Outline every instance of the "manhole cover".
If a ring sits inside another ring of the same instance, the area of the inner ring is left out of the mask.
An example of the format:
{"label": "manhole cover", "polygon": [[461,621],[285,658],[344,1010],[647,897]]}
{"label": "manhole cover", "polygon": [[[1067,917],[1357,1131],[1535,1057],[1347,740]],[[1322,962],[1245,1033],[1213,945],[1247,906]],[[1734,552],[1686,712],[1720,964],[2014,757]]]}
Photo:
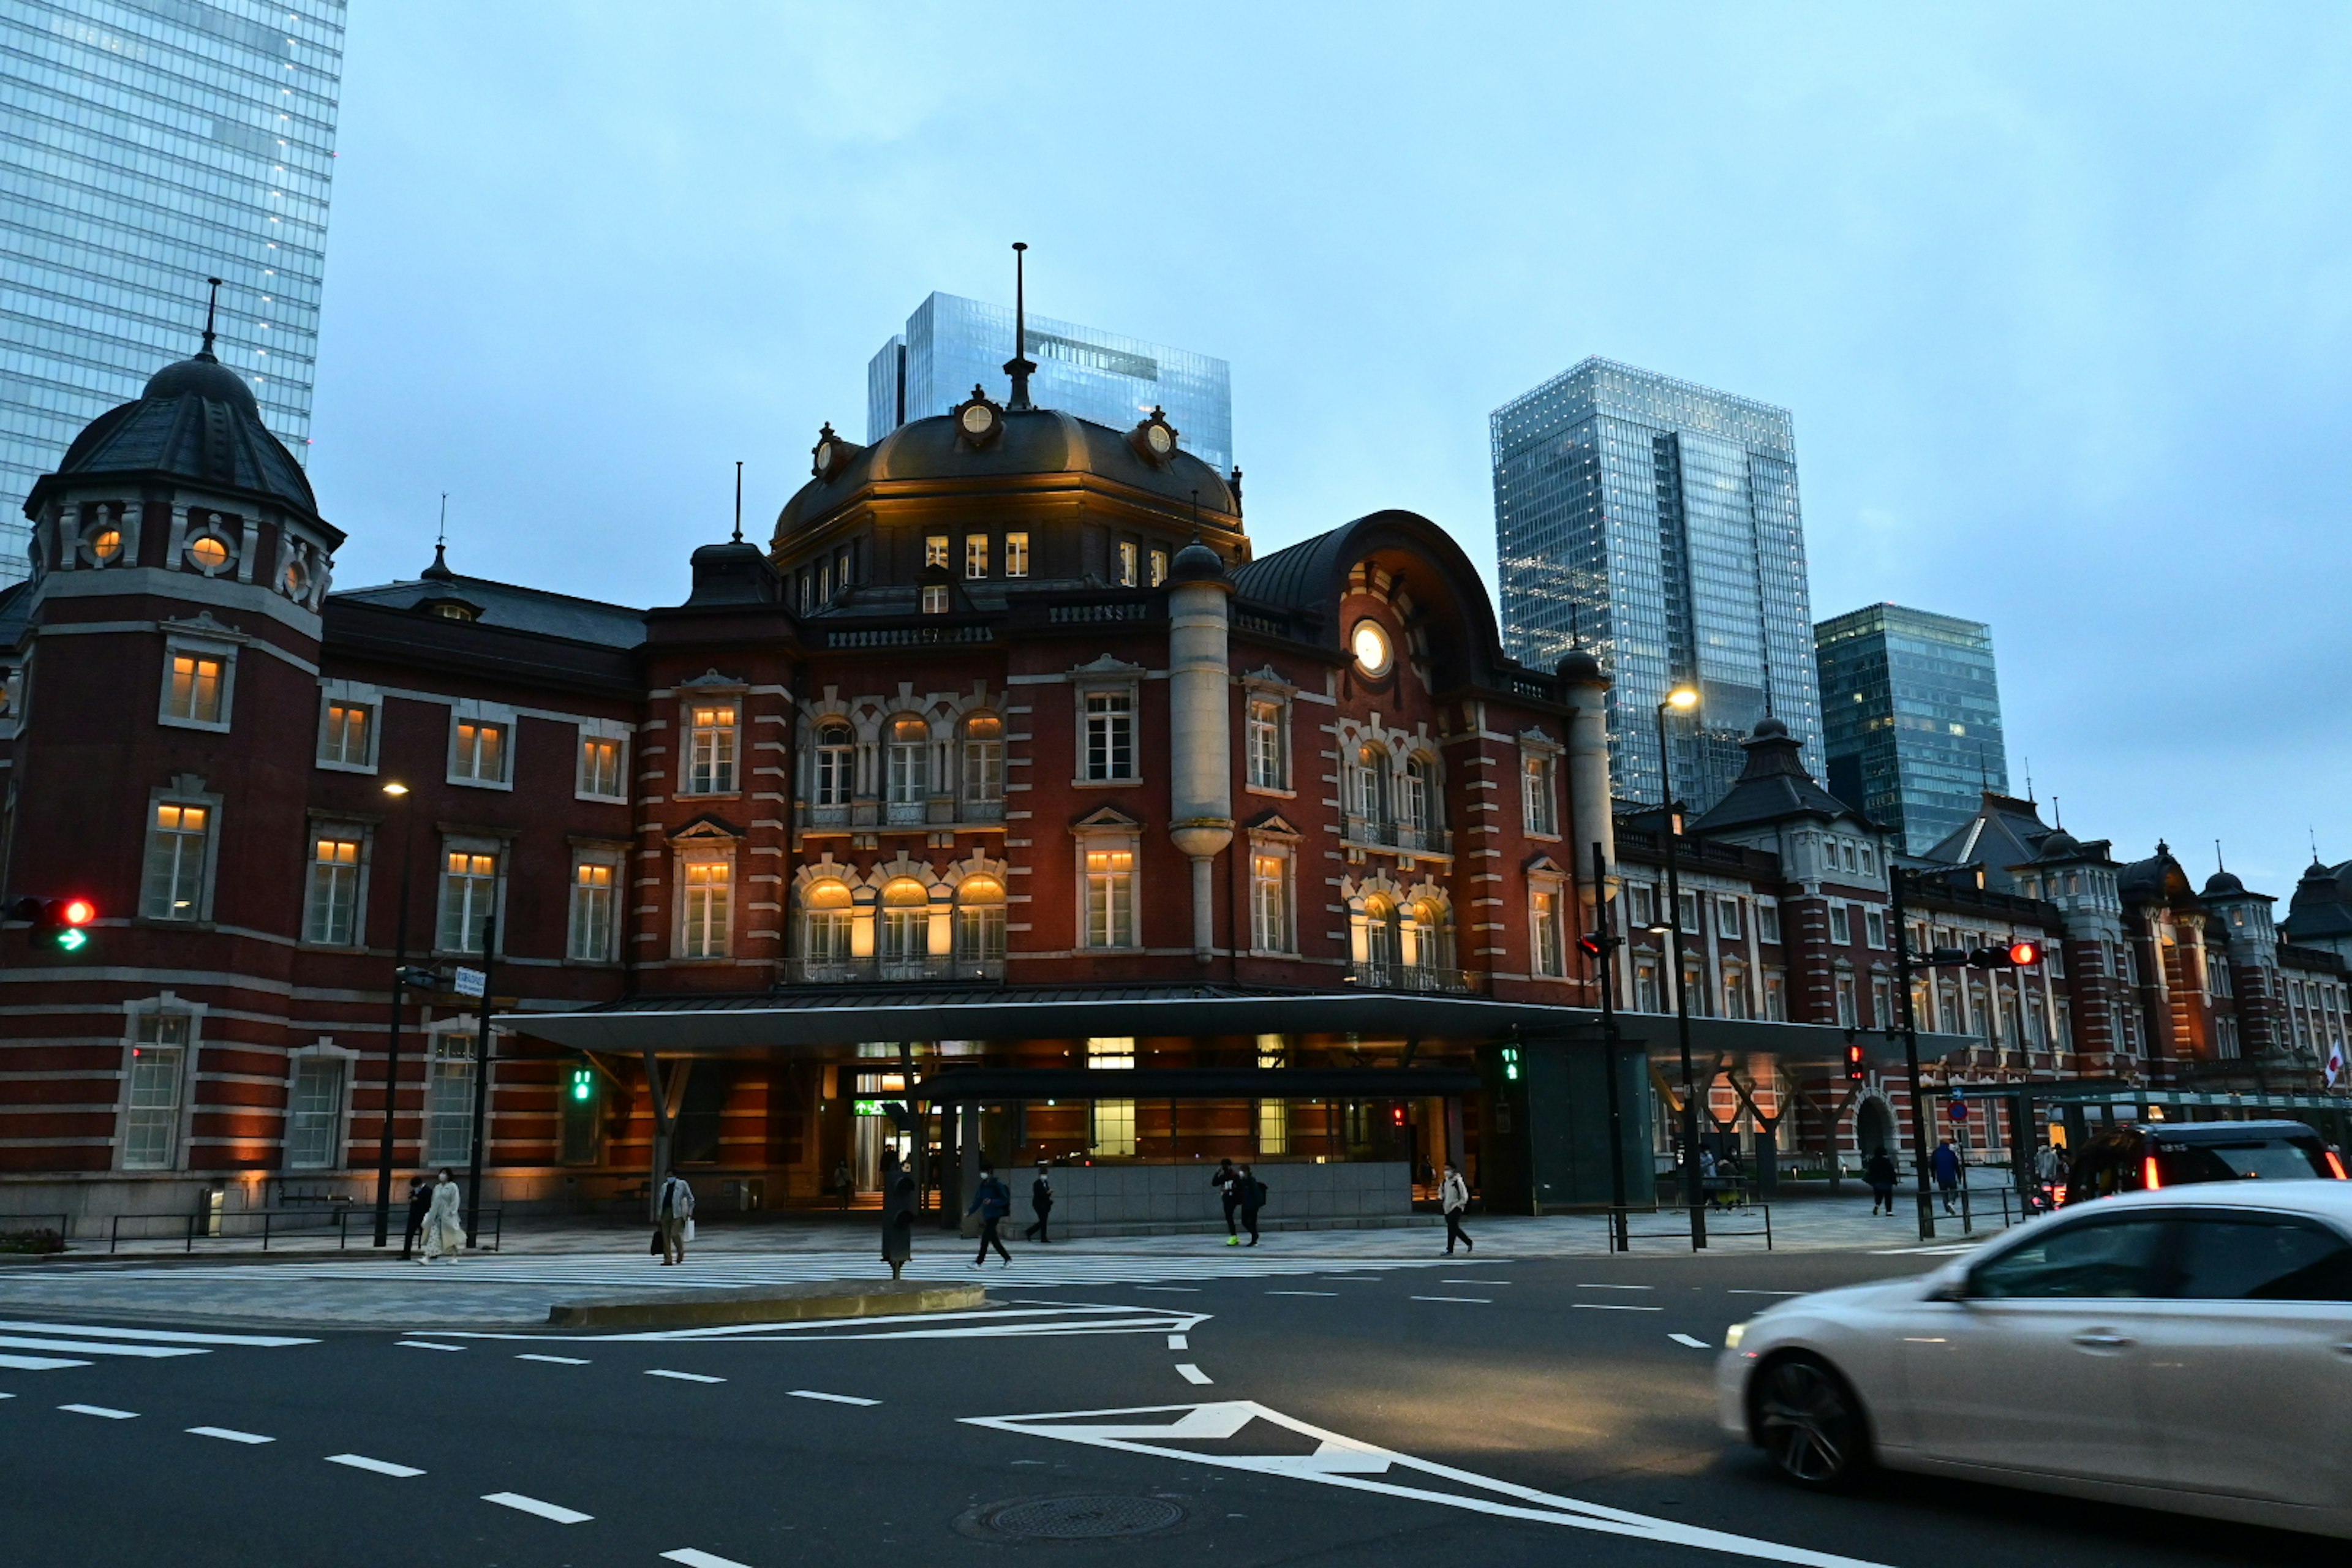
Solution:
{"label": "manhole cover", "polygon": [[1110,1495],[1088,1495],[1012,1500],[981,1506],[962,1516],[956,1523],[968,1533],[1002,1540],[1074,1542],[1139,1536],[1173,1529],[1185,1521],[1186,1512],[1180,1505],[1161,1498]]}

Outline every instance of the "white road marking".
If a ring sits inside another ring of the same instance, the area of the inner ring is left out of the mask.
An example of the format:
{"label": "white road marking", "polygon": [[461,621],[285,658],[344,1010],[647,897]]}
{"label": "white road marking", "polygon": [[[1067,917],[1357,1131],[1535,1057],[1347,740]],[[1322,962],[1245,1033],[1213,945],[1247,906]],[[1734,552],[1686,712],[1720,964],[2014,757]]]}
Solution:
{"label": "white road marking", "polygon": [[681,1548],[659,1553],[663,1560],[682,1564],[686,1568],[748,1568],[748,1565],[693,1548]]}
{"label": "white road marking", "polygon": [[397,1348],[412,1348],[447,1352],[461,1352],[467,1347],[417,1340],[401,1340],[394,1342]]}
{"label": "white road marking", "polygon": [[1368,1276],[1340,1276],[1325,1274],[1321,1279],[1357,1282],[1380,1282],[1385,1276],[1375,1275]]}
{"label": "white road marking", "polygon": [[1684,1333],[1675,1332],[1668,1335],[1670,1340],[1690,1348],[1702,1349],[1713,1348],[1709,1342]]}
{"label": "white road marking", "polygon": [[138,1413],[84,1404],[66,1404],[58,1406],[58,1410],[110,1419],[125,1419],[135,1418]]}
{"label": "white road marking", "polygon": [[1780,1297],[1794,1297],[1808,1293],[1801,1291],[1771,1290],[1733,1288],[1728,1289],[1725,1293]]}
{"label": "white road marking", "polygon": [[1340,1293],[1314,1290],[1268,1290],[1263,1293],[1269,1296],[1285,1296],[1330,1298],[1335,1298]]}
{"label": "white road marking", "polygon": [[35,1357],[0,1354],[0,1368],[23,1371],[42,1371],[93,1364],[86,1360]]}
{"label": "white road marking", "polygon": [[412,1478],[426,1473],[421,1469],[354,1454],[347,1453],[327,1457],[327,1461],[394,1478]]}
{"label": "white road marking", "polygon": [[872,1406],[881,1404],[879,1400],[808,1390],[789,1391],[789,1396],[861,1406]]}
{"label": "white road marking", "polygon": [[1485,1286],[1510,1286],[1513,1282],[1506,1279],[1445,1279],[1437,1282],[1451,1284],[1472,1284]]}
{"label": "white road marking", "polygon": [[1580,1289],[1647,1291],[1656,1289],[1653,1286],[1643,1285],[1580,1283],[1575,1287]]}
{"label": "white road marking", "polygon": [[47,1322],[0,1321],[0,1331],[70,1334],[91,1339],[126,1339],[177,1343],[279,1347],[318,1343],[317,1339],[236,1335],[153,1330],[114,1328]]}
{"label": "white road marking", "polygon": [[244,1444],[254,1445],[264,1444],[275,1441],[271,1437],[232,1429],[205,1426],[200,1426],[185,1429],[190,1434]]}
{"label": "white road marking", "polygon": [[1614,1310],[1626,1311],[1664,1311],[1664,1308],[1653,1306],[1610,1303],[1571,1303],[1572,1310]]}
{"label": "white road marking", "polygon": [[731,1325],[696,1329],[632,1331],[589,1335],[445,1330],[448,1337],[520,1342],[640,1342],[810,1340],[871,1340],[1182,1331],[1207,1321],[1210,1315],[1181,1310],[1092,1303],[1055,1303],[950,1312],[882,1315],[871,1318]]}
{"label": "white road marking", "polygon": [[153,1359],[207,1354],[201,1349],[0,1335],[0,1349],[77,1353],[84,1355],[107,1355]]}
{"label": "white road marking", "polygon": [[1175,1369],[1188,1383],[1197,1385],[1207,1385],[1213,1384],[1213,1379],[1193,1363],[1176,1363]]}
{"label": "white road marking", "polygon": [[1188,1335],[1181,1333],[1171,1333],[1167,1339],[1167,1348],[1171,1350],[1184,1350],[1189,1348]]}
{"label": "white road marking", "polygon": [[[1388,1450],[1318,1427],[1251,1401],[1232,1401],[1214,1404],[965,1418],[963,1423],[1024,1436],[1048,1438],[1418,1500],[1493,1515],[1727,1553],[1810,1568],[1883,1568],[1879,1564],[1642,1515],[1535,1489]],[[1318,1441],[1312,1454],[1264,1454],[1200,1447],[1232,1440],[1254,1421],[1263,1421]],[[1394,1471],[1416,1472],[1472,1491],[1441,1491],[1429,1487],[1373,1479]]]}
{"label": "white road marking", "polygon": [[666,1369],[646,1369],[646,1375],[704,1384],[724,1384],[726,1378]]}
{"label": "white road marking", "polygon": [[586,1365],[591,1363],[588,1359],[528,1352],[519,1352],[515,1358],[524,1360],[555,1364],[574,1365]]}
{"label": "white road marking", "polygon": [[510,1492],[484,1494],[481,1500],[564,1524],[572,1524],[592,1521],[593,1515]]}
{"label": "white road marking", "polygon": [[1433,1296],[1413,1295],[1408,1299],[1418,1301],[1463,1303],[1469,1304],[1492,1304],[1491,1299],[1448,1296]]}
{"label": "white road marking", "polygon": [[1202,1293],[1197,1288],[1139,1285],[1133,1288],[1139,1290],[1166,1293]]}

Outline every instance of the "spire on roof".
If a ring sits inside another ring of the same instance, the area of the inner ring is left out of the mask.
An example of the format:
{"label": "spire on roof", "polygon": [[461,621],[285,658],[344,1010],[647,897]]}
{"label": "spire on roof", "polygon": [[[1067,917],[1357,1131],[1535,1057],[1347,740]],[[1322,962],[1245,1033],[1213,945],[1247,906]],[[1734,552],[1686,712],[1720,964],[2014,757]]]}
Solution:
{"label": "spire on roof", "polygon": [[205,324],[202,335],[202,344],[197,358],[205,360],[215,360],[215,320],[218,291],[224,281],[219,277],[207,279],[210,289]]}
{"label": "spire on roof", "polygon": [[454,580],[455,574],[446,563],[446,534],[447,492],[442,492],[440,501],[440,518],[434,561],[420,575],[424,579],[436,581]]}
{"label": "spire on roof", "polygon": [[743,461],[738,459],[735,464],[735,497],[734,523],[731,542],[739,544],[742,542],[741,526],[742,482]]}
{"label": "spire on roof", "polygon": [[1012,379],[1012,394],[1007,406],[1009,411],[1024,411],[1032,408],[1027,382],[1037,367],[1026,358],[1025,331],[1025,242],[1014,242],[1013,246],[1016,258],[1016,353],[1003,368]]}

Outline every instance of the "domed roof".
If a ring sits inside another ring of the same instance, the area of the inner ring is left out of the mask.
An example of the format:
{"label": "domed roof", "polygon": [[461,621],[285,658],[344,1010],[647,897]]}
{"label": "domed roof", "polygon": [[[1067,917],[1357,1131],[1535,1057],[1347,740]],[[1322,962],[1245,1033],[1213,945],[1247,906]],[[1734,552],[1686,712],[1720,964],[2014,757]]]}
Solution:
{"label": "domed roof", "polygon": [[24,509],[28,516],[39,518],[47,489],[60,479],[100,475],[155,476],[186,480],[278,501],[316,520],[315,496],[299,463],[265,425],[249,384],[206,351],[158,370],[137,400],[116,406],[91,422],[70,444],[55,474],[37,481]]}
{"label": "domed roof", "polygon": [[1754,740],[1786,739],[1790,733],[1787,724],[1776,716],[1768,715],[1758,722],[1751,733]]}
{"label": "domed roof", "polygon": [[984,445],[973,446],[952,416],[941,415],[910,421],[868,447],[856,449],[835,472],[810,480],[782,508],[774,532],[775,544],[836,511],[871,484],[912,481],[960,482],[1055,474],[1091,474],[1189,510],[1196,499],[1202,510],[1236,518],[1239,510],[1224,476],[1181,447],[1155,462],[1127,434],[1054,409],[1002,410],[1000,431]]}
{"label": "domed roof", "polygon": [[2075,837],[2062,828],[2056,828],[2043,838],[2039,847],[2036,858],[2044,861],[2054,861],[2077,857],[2082,853],[2082,846]]}
{"label": "domed roof", "polygon": [[1598,658],[1588,650],[1577,647],[1559,658],[1556,668],[1557,676],[1563,684],[1590,686],[1609,684]]}
{"label": "domed roof", "polygon": [[2206,880],[2201,895],[2206,898],[2242,896],[2246,890],[2241,878],[2221,868]]}
{"label": "domed roof", "polygon": [[1171,565],[1170,582],[1179,584],[1199,582],[1224,582],[1223,562],[1215,551],[1196,539],[1176,553]]}

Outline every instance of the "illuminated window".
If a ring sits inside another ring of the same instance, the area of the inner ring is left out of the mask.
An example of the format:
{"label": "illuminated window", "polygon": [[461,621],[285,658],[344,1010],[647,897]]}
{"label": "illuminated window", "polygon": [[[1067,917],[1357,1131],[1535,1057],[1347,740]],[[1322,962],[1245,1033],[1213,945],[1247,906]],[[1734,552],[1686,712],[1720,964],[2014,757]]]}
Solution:
{"label": "illuminated window", "polygon": [[1167,578],[1169,568],[1169,552],[1163,549],[1152,549],[1149,554],[1149,585],[1155,587],[1161,585]]}
{"label": "illuminated window", "polygon": [[881,891],[880,954],[886,964],[919,963],[929,955],[929,894],[923,885],[911,878],[899,878],[889,882]]}
{"label": "illuminated window", "polygon": [[485,925],[494,912],[498,862],[495,852],[464,847],[446,852],[437,945],[440,951],[462,953],[480,953]]}
{"label": "illuminated window", "polygon": [[1275,790],[1287,789],[1287,760],[1284,718],[1285,704],[1276,698],[1253,698],[1248,704],[1245,730],[1248,783],[1253,788]]}
{"label": "illuminated window", "polygon": [[1294,951],[1290,930],[1289,857],[1278,850],[1261,848],[1251,855],[1252,945],[1259,951],[1283,952]]}
{"label": "illuminated window", "polygon": [[124,541],[121,530],[110,524],[100,528],[88,539],[87,545],[89,555],[96,563],[102,566],[112,563],[122,552]]}
{"label": "illuminated window", "polygon": [[1262,1100],[1256,1104],[1256,1132],[1257,1152],[1262,1155],[1277,1155],[1288,1152],[1288,1103],[1279,1100]]}
{"label": "illuminated window", "polygon": [[835,720],[819,727],[815,759],[814,804],[821,806],[845,806],[849,804],[854,787],[855,762],[855,741],[850,725]]}
{"label": "illuminated window", "polygon": [[227,663],[224,657],[173,649],[170,656],[163,712],[165,721],[210,727],[222,726],[224,720]]}
{"label": "illuminated window", "polygon": [[1133,1157],[1137,1149],[1135,1103],[1132,1100],[1093,1101],[1091,1120],[1091,1149],[1096,1155],[1106,1157]]}
{"label": "illuminated window", "polygon": [[1135,1066],[1135,1041],[1133,1037],[1090,1037],[1086,1041],[1088,1068],[1110,1070],[1132,1069]]}
{"label": "illuminated window", "polygon": [[1365,962],[1375,968],[1391,967],[1400,963],[1402,949],[1399,922],[1395,905],[1384,897],[1375,895],[1365,900]]}
{"label": "illuminated window", "polygon": [[142,913],[152,920],[192,921],[201,919],[208,845],[209,806],[163,801],[155,805],[144,874]]}
{"label": "illuminated window", "polygon": [[814,883],[803,896],[803,961],[811,966],[847,963],[851,955],[854,896],[845,884],[835,879]]}
{"label": "illuminated window", "polygon": [[1553,835],[1557,832],[1552,758],[1546,754],[1531,753],[1523,756],[1521,770],[1524,826],[1529,834]]}
{"label": "illuminated window", "polygon": [[950,537],[944,534],[926,536],[924,567],[929,568],[946,568],[949,564]]}
{"label": "illuminated window", "polygon": [[737,790],[738,708],[732,703],[694,706],[690,710],[689,763],[687,794],[731,794]]}
{"label": "illuminated window", "polygon": [[898,806],[920,806],[929,793],[929,730],[924,721],[917,718],[902,718],[892,721],[886,760],[888,804]]}
{"label": "illuminated window", "polygon": [[966,801],[977,804],[1000,803],[1003,797],[1003,729],[1002,718],[991,713],[971,715],[965,721],[963,790]]}
{"label": "illuminated window", "polygon": [[1029,551],[1029,534],[1025,531],[1007,532],[1004,542],[1004,573],[1008,578],[1026,578],[1030,574]]}
{"label": "illuminated window", "polygon": [[194,539],[184,547],[187,560],[206,576],[215,575],[227,567],[233,558],[230,548],[225,540],[216,534],[207,532]]}
{"label": "illuminated window", "polygon": [[509,727],[503,723],[475,720],[461,720],[457,722],[451,773],[452,780],[502,784],[507,780]]}
{"label": "illuminated window", "polygon": [[723,958],[728,954],[731,908],[731,864],[724,860],[692,860],[684,865],[680,956],[690,959]]}
{"label": "illuminated window", "polygon": [[989,540],[985,534],[971,534],[965,537],[964,573],[967,579],[979,580],[989,576]]}
{"label": "illuminated window", "polygon": [[947,614],[950,606],[949,588],[943,584],[926,584],[920,589],[920,610],[924,615]]}
{"label": "illuminated window", "polygon": [[623,742],[620,738],[583,734],[577,794],[583,795],[616,798],[623,795]]}
{"label": "illuminated window", "polygon": [[362,849],[362,843],[356,831],[337,831],[314,835],[304,940],[324,945],[350,945],[355,939]]}
{"label": "illuminated window", "polygon": [[1086,945],[1094,948],[1126,948],[1135,945],[1135,894],[1134,853],[1130,850],[1088,850],[1085,856],[1085,918]]}
{"label": "illuminated window", "polygon": [[574,962],[608,963],[614,957],[616,865],[613,858],[581,859],[574,867],[570,914],[568,954]]}
{"label": "illuminated window", "polygon": [[1563,955],[1560,940],[1560,896],[1557,888],[1539,888],[1530,893],[1530,933],[1533,972],[1537,976],[1556,978],[1564,975]]}
{"label": "illuminated window", "polygon": [[343,767],[364,768],[372,764],[375,710],[372,705],[350,700],[331,700],[326,704],[318,760],[321,763]]}
{"label": "illuminated window", "polygon": [[1133,698],[1126,691],[1094,691],[1087,694],[1085,705],[1086,727],[1085,780],[1091,781],[1124,781],[1135,778]]}
{"label": "illuminated window", "polygon": [[1133,541],[1121,541],[1118,546],[1118,582],[1119,585],[1129,587],[1137,585],[1139,581],[1139,546]]}
{"label": "illuminated window", "polygon": [[1006,949],[1006,904],[1003,886],[992,876],[969,876],[957,888],[955,922],[955,956],[961,964],[999,964],[1004,960]]}

